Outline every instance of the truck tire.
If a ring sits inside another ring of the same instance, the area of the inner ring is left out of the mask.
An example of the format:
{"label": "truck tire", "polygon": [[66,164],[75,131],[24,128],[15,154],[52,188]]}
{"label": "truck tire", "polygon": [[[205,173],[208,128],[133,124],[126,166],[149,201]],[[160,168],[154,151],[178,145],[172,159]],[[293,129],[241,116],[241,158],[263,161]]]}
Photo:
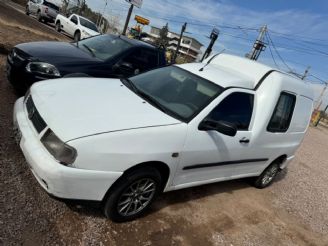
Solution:
{"label": "truck tire", "polygon": [[28,15],[30,15],[29,6],[27,4],[26,8],[26,12],[25,10],[26,15],[30,16]]}
{"label": "truck tire", "polygon": [[74,41],[76,42],[80,41],[81,37],[81,34],[79,30],[75,32],[74,37]]}
{"label": "truck tire", "polygon": [[41,11],[39,10],[37,13],[37,19],[40,23],[42,20]]}
{"label": "truck tire", "polygon": [[134,219],[140,216],[144,213],[154,200],[161,190],[162,184],[161,186],[162,179],[160,174],[158,170],[154,168],[148,167],[144,167],[132,171],[132,172],[124,174],[114,185],[113,189],[111,191],[108,195],[104,202],[104,213],[106,217],[111,219],[116,222],[120,222],[129,221]]}
{"label": "truck tire", "polygon": [[57,21],[55,25],[55,29],[57,32],[61,32],[61,25],[60,21]]}

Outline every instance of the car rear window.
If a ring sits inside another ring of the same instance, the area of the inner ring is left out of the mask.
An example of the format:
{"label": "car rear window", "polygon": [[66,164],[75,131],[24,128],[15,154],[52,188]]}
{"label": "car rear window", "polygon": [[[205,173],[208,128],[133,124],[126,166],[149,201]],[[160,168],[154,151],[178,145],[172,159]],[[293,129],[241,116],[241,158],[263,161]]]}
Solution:
{"label": "car rear window", "polygon": [[95,24],[88,20],[81,17],[80,18],[80,23],[81,25],[90,29],[94,31],[98,32],[98,30]]}
{"label": "car rear window", "polygon": [[45,1],[44,0],[43,5],[44,5],[53,9],[57,11],[59,11],[59,7],[52,3]]}

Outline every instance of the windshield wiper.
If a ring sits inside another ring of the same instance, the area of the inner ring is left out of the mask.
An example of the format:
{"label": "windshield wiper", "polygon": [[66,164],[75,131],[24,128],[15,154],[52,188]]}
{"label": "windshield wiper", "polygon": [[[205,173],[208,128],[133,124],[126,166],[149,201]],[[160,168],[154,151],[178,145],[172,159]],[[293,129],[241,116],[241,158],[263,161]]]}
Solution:
{"label": "windshield wiper", "polygon": [[82,44],[82,46],[86,48],[92,55],[94,58],[95,56],[95,54],[93,50],[85,44]]}
{"label": "windshield wiper", "polygon": [[136,94],[140,96],[148,102],[160,110],[165,113],[168,113],[168,111],[164,106],[151,96],[144,92],[138,89],[135,85],[131,80],[126,78],[122,78],[121,80],[125,85],[128,84],[128,85]]}
{"label": "windshield wiper", "polygon": [[122,83],[130,88],[137,94],[139,94],[139,90],[138,89],[130,79],[126,78],[122,78],[120,79]]}

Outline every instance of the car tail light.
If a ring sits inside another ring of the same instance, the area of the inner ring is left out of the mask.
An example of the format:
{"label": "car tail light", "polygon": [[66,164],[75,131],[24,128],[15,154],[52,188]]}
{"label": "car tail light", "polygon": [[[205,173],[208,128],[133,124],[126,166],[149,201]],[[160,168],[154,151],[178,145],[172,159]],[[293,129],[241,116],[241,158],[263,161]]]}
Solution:
{"label": "car tail light", "polygon": [[45,8],[45,13],[48,13],[48,8]]}

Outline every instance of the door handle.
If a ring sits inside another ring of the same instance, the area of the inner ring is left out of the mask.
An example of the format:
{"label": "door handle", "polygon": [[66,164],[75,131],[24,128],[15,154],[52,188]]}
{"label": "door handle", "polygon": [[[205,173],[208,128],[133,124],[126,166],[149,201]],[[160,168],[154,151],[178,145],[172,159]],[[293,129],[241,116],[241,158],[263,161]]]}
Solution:
{"label": "door handle", "polygon": [[246,138],[242,138],[242,139],[238,141],[241,143],[249,143],[250,141],[250,140]]}

